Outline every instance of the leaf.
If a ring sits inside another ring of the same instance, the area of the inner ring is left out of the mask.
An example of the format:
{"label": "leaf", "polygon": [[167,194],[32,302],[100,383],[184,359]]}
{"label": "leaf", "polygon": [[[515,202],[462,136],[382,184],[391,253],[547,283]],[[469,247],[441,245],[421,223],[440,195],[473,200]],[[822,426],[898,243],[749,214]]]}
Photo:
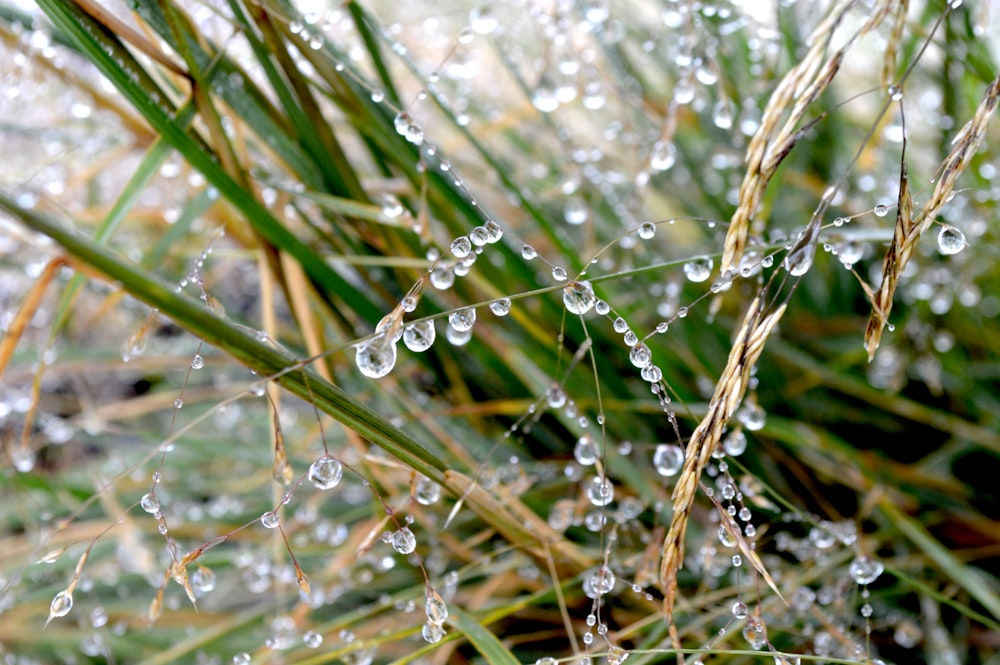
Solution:
{"label": "leaf", "polygon": [[481,655],[492,665],[520,665],[520,661],[502,643],[495,634],[476,621],[472,616],[459,609],[450,607],[449,623],[465,636]]}

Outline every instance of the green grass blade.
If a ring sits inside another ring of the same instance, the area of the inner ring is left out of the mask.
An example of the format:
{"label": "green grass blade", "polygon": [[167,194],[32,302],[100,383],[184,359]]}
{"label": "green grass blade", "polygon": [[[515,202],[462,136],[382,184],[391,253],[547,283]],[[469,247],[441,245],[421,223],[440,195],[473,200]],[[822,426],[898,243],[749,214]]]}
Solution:
{"label": "green grass blade", "polygon": [[503,644],[494,633],[480,624],[469,614],[460,609],[452,607],[449,610],[449,623],[462,633],[490,665],[520,665],[519,661]]}

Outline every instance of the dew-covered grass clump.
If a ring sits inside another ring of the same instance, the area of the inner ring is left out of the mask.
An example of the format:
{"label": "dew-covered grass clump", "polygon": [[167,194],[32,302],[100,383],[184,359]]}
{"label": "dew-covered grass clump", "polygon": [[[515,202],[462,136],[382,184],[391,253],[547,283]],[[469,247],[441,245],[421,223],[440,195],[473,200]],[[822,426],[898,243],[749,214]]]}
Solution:
{"label": "dew-covered grass clump", "polygon": [[0,428],[1,440],[0,656],[5,663],[427,663],[994,663],[1000,624],[1000,498],[991,479],[1000,472],[997,216],[1000,11],[988,2],[747,2],[511,0],[486,4],[308,0],[0,1],[0,146]]}

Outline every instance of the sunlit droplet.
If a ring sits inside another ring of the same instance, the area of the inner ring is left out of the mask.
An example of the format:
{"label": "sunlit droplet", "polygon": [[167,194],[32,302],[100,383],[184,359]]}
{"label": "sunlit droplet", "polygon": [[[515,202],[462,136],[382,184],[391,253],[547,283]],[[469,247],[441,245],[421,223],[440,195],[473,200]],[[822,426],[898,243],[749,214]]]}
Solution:
{"label": "sunlit droplet", "polygon": [[962,251],[967,245],[966,237],[962,231],[950,225],[943,225],[937,237],[938,249],[941,254],[948,255],[953,255]]}
{"label": "sunlit droplet", "polygon": [[338,485],[342,478],[343,472],[343,467],[340,461],[333,457],[328,455],[324,455],[313,462],[308,471],[308,479],[317,489],[326,490],[332,489]]}
{"label": "sunlit droplet", "polygon": [[594,306],[596,299],[592,288],[589,282],[583,281],[579,282],[575,281],[567,285],[563,290],[563,299],[566,309],[573,314],[582,315],[587,313]]}
{"label": "sunlit droplet", "polygon": [[356,351],[356,365],[362,374],[370,378],[382,378],[391,372],[395,365],[397,357],[396,344],[380,336],[358,347]]}
{"label": "sunlit droplet", "polygon": [[406,326],[403,331],[403,340],[404,344],[410,351],[417,352],[423,352],[430,348],[434,343],[436,336],[436,331],[432,320],[425,320],[412,323]]}
{"label": "sunlit droplet", "polygon": [[659,475],[666,477],[670,477],[676,475],[682,467],[684,462],[684,452],[677,444],[660,444],[655,447],[653,458],[653,465]]}
{"label": "sunlit droplet", "polygon": [[160,510],[160,502],[156,495],[151,493],[147,493],[141,498],[140,503],[141,508],[146,512],[152,514],[158,513]]}
{"label": "sunlit droplet", "polygon": [[647,221],[642,223],[639,227],[638,232],[637,231],[639,237],[645,240],[651,239],[655,235],[656,229],[656,224]]}
{"label": "sunlit droplet", "polygon": [[706,281],[710,276],[715,263],[711,257],[700,257],[684,263],[683,270],[687,279],[692,282],[699,283]]}
{"label": "sunlit droplet", "polygon": [[493,314],[500,317],[505,316],[511,311],[511,300],[508,296],[500,299],[493,301],[488,305]]}
{"label": "sunlit droplet", "polygon": [[599,507],[608,505],[614,500],[614,486],[609,478],[594,477],[587,489],[587,496],[589,501],[594,505]]}
{"label": "sunlit droplet", "polygon": [[469,238],[465,236],[460,236],[451,243],[450,250],[453,255],[457,258],[464,258],[468,256],[472,249],[472,244]]}
{"label": "sunlit droplet", "polygon": [[46,626],[52,619],[65,616],[70,612],[73,606],[73,593],[67,590],[63,590],[56,594],[53,598],[50,604],[50,609],[49,616],[46,622]]}
{"label": "sunlit droplet", "polygon": [[403,527],[392,533],[390,540],[392,546],[399,554],[411,554],[415,549],[417,544],[415,536],[411,530],[407,527]]}
{"label": "sunlit droplet", "polygon": [[881,575],[884,570],[884,565],[876,559],[865,555],[862,555],[855,558],[851,563],[849,567],[849,572],[853,580],[858,584],[866,585],[872,583]]}
{"label": "sunlit droplet", "polygon": [[261,516],[260,521],[265,528],[272,529],[276,528],[279,524],[280,520],[278,514],[274,511],[268,511]]}
{"label": "sunlit droplet", "polygon": [[448,318],[451,327],[460,332],[470,331],[473,327],[476,320],[476,310],[470,307],[458,310],[450,314]]}

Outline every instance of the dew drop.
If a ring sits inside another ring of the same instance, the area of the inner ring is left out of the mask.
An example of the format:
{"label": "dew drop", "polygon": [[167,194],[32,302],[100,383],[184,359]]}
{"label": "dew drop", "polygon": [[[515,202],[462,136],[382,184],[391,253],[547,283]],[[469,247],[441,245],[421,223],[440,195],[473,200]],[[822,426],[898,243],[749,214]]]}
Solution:
{"label": "dew drop", "polygon": [[356,351],[356,365],[363,375],[370,378],[382,378],[391,372],[395,365],[397,356],[396,346],[394,342],[389,341],[380,336],[358,347]]}
{"label": "dew drop", "polygon": [[688,281],[696,283],[700,283],[706,281],[710,276],[715,263],[711,257],[699,257],[684,264],[683,270]]}
{"label": "dew drop", "polygon": [[303,636],[303,641],[306,646],[310,648],[317,648],[321,646],[323,641],[323,635],[315,631],[308,631]]}
{"label": "dew drop", "polygon": [[555,384],[546,392],[546,400],[550,408],[556,409],[560,408],[566,404],[567,398],[565,393],[561,386]]}
{"label": "dew drop", "polygon": [[712,119],[714,124],[721,129],[731,129],[733,122],[734,111],[732,101],[728,99],[721,99],[713,106]]}
{"label": "dew drop", "polygon": [[592,288],[589,282],[583,281],[578,282],[574,281],[564,288],[563,293],[563,299],[566,309],[573,314],[581,315],[585,314],[594,306],[596,299]]}
{"label": "dew drop", "polygon": [[950,225],[942,225],[937,240],[939,252],[944,255],[953,255],[962,251],[967,245],[966,237],[962,231]]}
{"label": "dew drop", "polygon": [[451,266],[443,265],[437,265],[430,271],[430,282],[437,290],[445,290],[451,287],[455,281],[455,273]]}
{"label": "dew drop", "polygon": [[180,409],[182,408],[184,404],[183,399],[182,399],[178,397],[178,398],[174,400],[173,405],[175,409]]}
{"label": "dew drop", "polygon": [[372,101],[376,103],[380,103],[384,101],[385,97],[384,92],[380,89],[375,88],[371,92],[370,97]]}
{"label": "dew drop", "polygon": [[858,584],[866,585],[872,583],[881,575],[884,570],[883,564],[878,560],[868,556],[862,555],[855,558],[851,563],[849,567],[849,572],[853,580]]}
{"label": "dew drop", "polygon": [[587,489],[587,497],[592,504],[599,507],[608,505],[614,500],[614,486],[609,478],[594,477]]}
{"label": "dew drop", "polygon": [[642,223],[639,227],[638,232],[638,236],[642,239],[647,240],[653,238],[655,234],[656,230],[656,226],[651,222],[646,221]]}
{"label": "dew drop", "polygon": [[511,311],[511,300],[508,296],[494,301],[489,304],[489,308],[494,315],[501,317],[506,316]]}
{"label": "dew drop", "polygon": [[407,527],[403,527],[392,533],[390,540],[392,546],[399,554],[410,554],[416,549],[416,538],[412,531]]}
{"label": "dew drop", "polygon": [[617,317],[613,323],[613,328],[616,333],[623,334],[629,329],[627,323],[623,317]]}
{"label": "dew drop", "polygon": [[559,266],[552,267],[551,273],[554,280],[561,282],[567,280],[567,273],[565,269]]}
{"label": "dew drop", "polygon": [[738,600],[731,605],[731,612],[734,618],[739,619],[743,619],[747,617],[749,610],[745,602]]}
{"label": "dew drop", "polygon": [[308,471],[308,479],[317,489],[324,490],[328,490],[333,488],[342,480],[343,468],[339,460],[329,455],[325,455],[313,462]]}
{"label": "dew drop", "polygon": [[765,426],[767,413],[760,405],[751,403],[743,407],[737,414],[738,421],[742,423],[745,428],[750,431],[759,431]]}
{"label": "dew drop", "polygon": [[729,548],[736,546],[737,541],[731,531],[725,525],[720,525],[718,528],[718,539],[722,546]]}
{"label": "dew drop", "polygon": [[438,593],[432,589],[428,589],[426,594],[425,611],[426,616],[429,623],[437,625],[443,624],[449,618],[449,612],[446,603]]}
{"label": "dew drop", "polygon": [[199,566],[191,576],[191,582],[193,589],[201,594],[208,593],[214,589],[216,585],[216,575],[214,571],[204,566]]}
{"label": "dew drop", "polygon": [[441,641],[445,635],[445,631],[441,625],[428,622],[422,627],[421,636],[428,644],[435,644]]}
{"label": "dew drop", "polygon": [[530,245],[524,244],[521,250],[521,255],[524,260],[531,260],[537,257],[537,253],[535,249]]}
{"label": "dew drop", "polygon": [[205,364],[205,360],[200,354],[196,354],[192,359],[190,365],[193,370],[198,370],[203,368]]}
{"label": "dew drop", "polygon": [[652,363],[652,355],[648,346],[644,343],[639,342],[632,347],[629,355],[631,363],[636,367],[641,369],[646,367]]}
{"label": "dew drop", "polygon": [[610,307],[608,303],[602,300],[596,300],[594,307],[596,313],[600,315],[607,315],[610,311]]}
{"label": "dew drop", "polygon": [[436,337],[436,332],[433,321],[428,320],[413,323],[405,327],[403,331],[403,341],[405,346],[410,350],[414,352],[423,352],[430,348],[434,342]]}
{"label": "dew drop", "polygon": [[450,327],[459,332],[463,332],[470,331],[474,326],[476,319],[476,310],[470,307],[458,310],[450,314],[448,318]]}
{"label": "dew drop", "polygon": [[382,198],[382,214],[386,217],[392,219],[400,217],[404,211],[404,207],[398,198],[392,194],[385,194]]}
{"label": "dew drop", "polygon": [[160,501],[153,493],[147,493],[141,498],[140,503],[141,508],[146,512],[150,514],[157,514],[160,510]]}
{"label": "dew drop", "polygon": [[883,204],[879,204],[874,207],[873,211],[876,217],[885,217],[887,214],[889,209],[887,205]]}
{"label": "dew drop", "polygon": [[684,452],[677,444],[660,444],[655,447],[653,458],[653,465],[659,475],[666,477],[670,477],[676,475],[682,467],[684,462]]}
{"label": "dew drop", "polygon": [[440,499],[442,492],[440,485],[421,475],[417,480],[414,487],[414,498],[419,504],[427,506],[435,504]]}
{"label": "dew drop", "polygon": [[595,464],[598,456],[598,450],[592,438],[589,434],[585,434],[578,439],[574,449],[574,457],[578,463],[584,466],[591,466]]}
{"label": "dew drop", "polygon": [[586,202],[580,196],[572,196],[567,199],[564,209],[564,218],[567,223],[573,225],[579,225],[584,223],[589,217],[589,209]]}
{"label": "dew drop", "polygon": [[500,241],[503,236],[503,229],[495,222],[489,219],[483,226],[487,234],[487,240],[489,244],[494,244]]}
{"label": "dew drop", "polygon": [[725,453],[733,457],[741,455],[747,449],[747,438],[744,432],[740,429],[735,429],[728,434],[723,440],[722,447]]}
{"label": "dew drop", "polygon": [[653,146],[650,155],[650,168],[655,171],[665,171],[671,168],[675,164],[676,158],[676,149],[673,143],[668,141],[657,141]]}
{"label": "dew drop", "polygon": [[279,524],[280,520],[278,514],[274,511],[268,511],[261,516],[260,521],[265,528],[272,529],[276,528]]}
{"label": "dew drop", "polygon": [[232,665],[250,665],[252,660],[250,654],[246,652],[241,652],[234,655],[231,660]]}
{"label": "dew drop", "polygon": [[903,97],[903,92],[901,88],[897,86],[893,85],[888,87],[888,95],[892,101],[900,101]]}
{"label": "dew drop", "polygon": [[469,233],[469,238],[473,245],[477,247],[482,247],[489,243],[489,235],[487,229],[483,226],[475,226]]}
{"label": "dew drop", "polygon": [[73,606],[73,593],[67,590],[63,590],[56,594],[53,598],[50,604],[50,610],[48,619],[46,624],[50,621],[55,618],[66,616],[71,610]]}
{"label": "dew drop", "polygon": [[473,32],[482,35],[487,35],[493,33],[499,25],[497,20],[488,7],[478,7],[469,11],[469,25]]}
{"label": "dew drop", "polygon": [[[584,582],[585,592],[590,597],[599,597],[611,592],[614,588],[616,581],[616,576],[609,566],[603,565],[597,568]],[[588,591],[593,593],[587,593]]]}
{"label": "dew drop", "polygon": [[472,249],[472,244],[469,238],[465,236],[460,236],[451,243],[450,250],[453,255],[457,258],[464,258],[468,256]]}

